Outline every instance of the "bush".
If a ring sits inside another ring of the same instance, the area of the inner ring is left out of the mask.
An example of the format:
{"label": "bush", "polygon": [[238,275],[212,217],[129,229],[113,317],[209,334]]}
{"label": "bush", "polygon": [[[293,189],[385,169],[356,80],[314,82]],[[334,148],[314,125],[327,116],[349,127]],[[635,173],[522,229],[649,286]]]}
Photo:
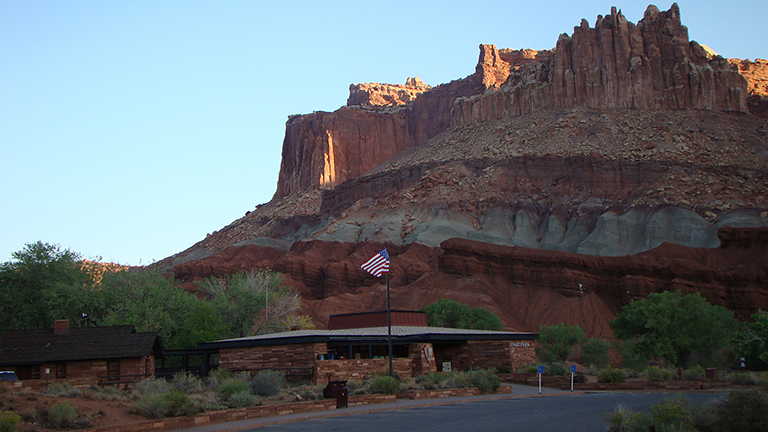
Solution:
{"label": "bush", "polygon": [[148,379],[142,380],[136,383],[134,388],[138,393],[141,396],[149,394],[156,395],[160,395],[167,392],[171,390],[173,386],[167,381],[163,379],[150,378]]}
{"label": "bush", "polygon": [[188,394],[178,390],[172,390],[162,395],[167,405],[168,415],[173,416],[189,416],[197,414],[200,411],[198,407]]}
{"label": "bush", "polygon": [[622,405],[618,405],[614,411],[606,414],[605,419],[609,425],[608,432],[647,432],[649,429],[652,423],[651,419],[645,414],[641,412],[635,412]]}
{"label": "bush", "polygon": [[66,394],[72,389],[71,385],[65,382],[60,383],[54,382],[49,384],[43,394],[53,397],[66,397]]}
{"label": "bush", "polygon": [[194,374],[184,373],[177,373],[173,375],[171,383],[175,388],[185,393],[201,393],[203,390],[203,384],[201,379]]}
{"label": "bush", "polygon": [[20,416],[15,413],[11,411],[4,411],[0,416],[0,432],[14,432],[17,428],[20,422]]}
{"label": "bush", "polygon": [[260,401],[258,397],[252,394],[248,391],[241,391],[233,394],[229,397],[226,404],[228,408],[241,408],[254,406],[259,405]]}
{"label": "bush", "polygon": [[65,402],[61,402],[52,406],[48,411],[48,426],[52,428],[59,429],[73,426],[77,419],[77,409]]}
{"label": "bush", "polygon": [[162,394],[157,394],[147,393],[136,402],[134,406],[134,412],[146,418],[153,419],[161,419],[167,416],[169,411],[168,403]]}
{"label": "bush", "polygon": [[561,362],[556,362],[545,365],[545,372],[553,376],[563,376],[567,374],[568,370],[565,364]]}
{"label": "bush", "polygon": [[669,370],[656,366],[652,366],[646,369],[645,376],[648,381],[655,382],[660,382],[667,381],[671,380],[672,376],[671,372]]}
{"label": "bush", "polygon": [[245,391],[250,391],[249,386],[247,383],[237,378],[231,378],[224,381],[219,387],[218,391],[222,399],[227,400],[234,394]]}
{"label": "bush", "polygon": [[494,393],[501,387],[501,383],[498,377],[490,370],[475,370],[467,373],[469,382],[471,386],[476,387],[483,393]]}
{"label": "bush", "polygon": [[623,370],[609,367],[603,370],[599,373],[597,378],[599,383],[605,383],[616,384],[624,382],[627,380],[627,374]]}
{"label": "bush", "polygon": [[374,393],[393,394],[397,394],[400,390],[400,382],[393,377],[386,375],[380,375],[372,378],[369,382],[372,389]]}
{"label": "bush", "polygon": [[683,370],[682,376],[683,380],[688,381],[701,381],[704,377],[705,371],[703,367],[699,365],[688,369]]}
{"label": "bush", "polygon": [[731,373],[725,376],[726,381],[736,385],[751,386],[757,385],[759,382],[758,377],[753,373],[748,372],[744,373],[740,372]]}
{"label": "bush", "polygon": [[512,372],[511,368],[507,365],[501,365],[496,367],[497,372],[501,374],[508,374],[512,373]]}
{"label": "bush", "polygon": [[286,385],[285,378],[283,374],[277,371],[262,371],[257,374],[250,383],[251,392],[260,396],[267,397],[277,395]]}
{"label": "bush", "polygon": [[765,396],[758,390],[751,389],[731,392],[727,400],[716,409],[717,418],[715,430],[721,432],[740,431],[738,432],[764,431],[768,431],[768,401]]}
{"label": "bush", "polygon": [[651,410],[653,423],[659,430],[668,431],[684,431],[695,432],[693,421],[689,411],[688,401],[683,396],[664,400],[659,404],[651,406]]}

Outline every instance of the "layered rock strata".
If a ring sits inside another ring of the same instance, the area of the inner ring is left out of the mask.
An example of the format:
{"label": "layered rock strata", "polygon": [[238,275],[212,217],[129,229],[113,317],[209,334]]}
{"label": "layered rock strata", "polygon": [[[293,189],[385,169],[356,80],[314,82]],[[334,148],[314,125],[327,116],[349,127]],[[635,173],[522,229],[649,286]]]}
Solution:
{"label": "layered rock strata", "polygon": [[176,266],[174,272],[177,279],[193,289],[195,282],[207,277],[256,268],[276,270],[284,274],[287,283],[302,293],[301,312],[312,316],[318,326],[324,327],[330,314],[382,310],[386,298],[382,281],[360,270],[359,264],[386,245],[391,257],[392,308],[410,310],[420,309],[442,298],[449,298],[489,309],[501,317],[506,330],[536,331],[540,325],[564,322],[582,326],[592,336],[610,337],[608,322],[630,301],[663,290],[680,290],[686,293],[698,292],[711,302],[734,310],[740,318],[748,317],[759,308],[768,309],[768,292],[764,289],[768,279],[768,263],[754,256],[768,256],[768,230],[723,228],[719,232],[720,248],[695,248],[666,244],[640,254],[622,257],[600,257],[560,252],[502,246],[462,239],[451,239],[434,248],[416,243],[399,246],[393,244],[328,242],[320,241],[296,242],[288,253],[271,248],[251,245],[230,248],[210,257]]}
{"label": "layered rock strata", "polygon": [[571,36],[564,34],[558,39],[554,56],[515,71],[497,91],[458,99],[453,110],[453,126],[489,120],[511,115],[521,115],[543,108],[570,108],[580,106],[595,108],[621,108],[702,109],[747,112],[747,85],[737,68],[721,57],[710,58],[706,50],[697,43],[689,41],[687,28],[681,24],[679,8],[674,3],[669,11],[661,12],[654,6],[649,6],[642,20],[636,25],[630,22],[614,7],[610,15],[598,17],[594,29],[584,19]]}

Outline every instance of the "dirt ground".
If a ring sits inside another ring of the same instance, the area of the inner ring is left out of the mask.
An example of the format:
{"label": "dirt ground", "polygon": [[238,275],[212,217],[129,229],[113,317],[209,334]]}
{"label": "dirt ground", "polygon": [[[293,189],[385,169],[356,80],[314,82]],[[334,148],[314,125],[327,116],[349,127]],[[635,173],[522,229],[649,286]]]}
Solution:
{"label": "dirt ground", "polygon": [[84,392],[83,396],[70,398],[48,396],[39,390],[28,388],[15,388],[11,384],[1,383],[0,388],[0,411],[12,411],[20,416],[22,422],[19,426],[18,431],[40,431],[53,430],[46,427],[46,418],[48,410],[54,405],[61,402],[65,402],[77,408],[79,427],[83,428],[130,424],[147,420],[143,417],[132,413],[133,400],[106,400],[88,399],[88,392]]}

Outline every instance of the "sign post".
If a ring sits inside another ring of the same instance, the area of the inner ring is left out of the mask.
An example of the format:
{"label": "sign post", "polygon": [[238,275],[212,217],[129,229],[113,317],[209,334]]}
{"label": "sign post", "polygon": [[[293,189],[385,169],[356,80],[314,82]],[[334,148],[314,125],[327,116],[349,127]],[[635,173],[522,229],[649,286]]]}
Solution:
{"label": "sign post", "polygon": [[542,382],[543,366],[538,366],[538,378],[539,386],[538,393],[541,394],[542,392],[541,385],[542,387]]}
{"label": "sign post", "polygon": [[575,391],[574,390],[574,374],[576,370],[576,366],[575,365],[571,365],[570,369],[571,373],[571,392]]}

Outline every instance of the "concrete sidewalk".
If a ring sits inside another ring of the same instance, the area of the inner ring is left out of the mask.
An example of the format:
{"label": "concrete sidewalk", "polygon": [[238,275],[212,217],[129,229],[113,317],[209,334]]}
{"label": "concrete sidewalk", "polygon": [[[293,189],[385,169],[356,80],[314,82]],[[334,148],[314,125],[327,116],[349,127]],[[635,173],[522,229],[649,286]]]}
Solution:
{"label": "concrete sidewalk", "polygon": [[512,392],[486,395],[469,396],[416,400],[400,399],[393,403],[389,403],[355,406],[334,410],[250,419],[224,423],[219,423],[176,430],[180,432],[232,432],[306,420],[397,410],[439,405],[443,405],[492,400],[544,396],[579,394],[584,392],[574,392],[542,387],[542,394],[538,393],[538,387],[513,384],[501,384],[512,388]]}

